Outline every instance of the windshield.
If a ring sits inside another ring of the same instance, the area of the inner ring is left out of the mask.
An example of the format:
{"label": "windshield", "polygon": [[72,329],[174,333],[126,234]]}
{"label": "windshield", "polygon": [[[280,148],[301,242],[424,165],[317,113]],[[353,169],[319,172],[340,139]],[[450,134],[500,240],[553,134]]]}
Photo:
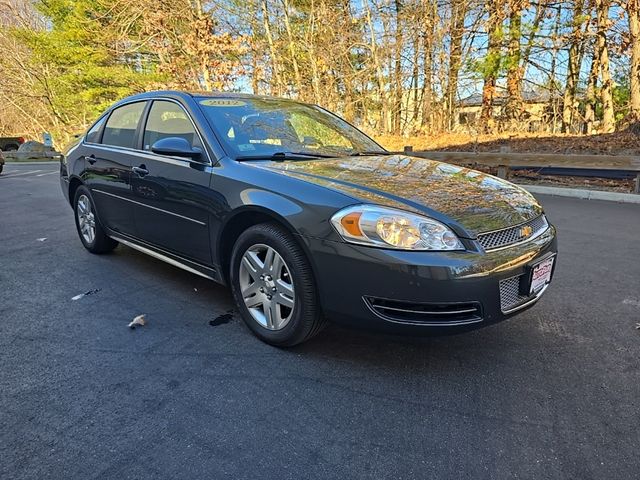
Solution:
{"label": "windshield", "polygon": [[245,159],[269,158],[276,154],[291,153],[322,157],[331,157],[351,155],[363,152],[384,152],[384,149],[361,132],[336,116],[316,106],[297,103],[289,100],[245,98],[221,98],[201,97],[196,99],[230,156]]}

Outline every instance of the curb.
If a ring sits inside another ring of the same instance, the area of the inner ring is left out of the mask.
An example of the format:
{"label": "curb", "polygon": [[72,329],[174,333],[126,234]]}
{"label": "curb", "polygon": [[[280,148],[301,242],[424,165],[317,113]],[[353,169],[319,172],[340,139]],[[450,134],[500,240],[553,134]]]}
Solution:
{"label": "curb", "polygon": [[640,204],[640,194],[625,193],[593,190],[543,186],[518,184],[518,186],[525,189],[531,193],[544,194],[567,197],[591,200],[600,200],[624,203]]}

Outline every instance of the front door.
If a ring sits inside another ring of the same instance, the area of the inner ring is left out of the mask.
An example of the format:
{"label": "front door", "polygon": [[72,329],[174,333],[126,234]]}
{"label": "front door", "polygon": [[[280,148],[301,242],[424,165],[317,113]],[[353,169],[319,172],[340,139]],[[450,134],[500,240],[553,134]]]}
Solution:
{"label": "front door", "polygon": [[[134,211],[137,232],[141,240],[180,256],[207,265],[211,264],[211,253],[209,233],[209,218],[211,205],[209,188],[211,177],[211,169],[200,138],[189,116],[179,104],[166,100],[155,100],[150,108],[143,134],[143,152],[137,159],[133,169],[131,181],[135,200]],[[180,137],[186,139],[192,147],[197,147],[204,151],[200,159],[155,154],[150,149],[156,141],[168,137]]]}

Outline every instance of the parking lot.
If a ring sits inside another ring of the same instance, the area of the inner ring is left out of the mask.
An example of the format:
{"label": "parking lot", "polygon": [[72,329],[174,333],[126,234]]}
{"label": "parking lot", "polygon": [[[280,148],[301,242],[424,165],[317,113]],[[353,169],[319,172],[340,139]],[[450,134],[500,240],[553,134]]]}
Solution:
{"label": "parking lot", "polygon": [[[94,256],[84,250],[75,231],[73,215],[60,190],[56,165],[7,165],[0,182],[0,478],[208,478],[349,479],[353,478],[442,479],[552,478],[607,479],[637,478],[640,467],[640,289],[640,205],[540,196],[550,219],[559,228],[559,253],[555,281],[537,306],[510,321],[463,335],[433,338],[413,338],[378,335],[331,326],[309,343],[285,351],[270,347],[253,337],[237,316],[218,318],[233,309],[228,289],[122,246],[110,255]],[[149,324],[131,331],[126,324],[141,312],[147,314]]]}

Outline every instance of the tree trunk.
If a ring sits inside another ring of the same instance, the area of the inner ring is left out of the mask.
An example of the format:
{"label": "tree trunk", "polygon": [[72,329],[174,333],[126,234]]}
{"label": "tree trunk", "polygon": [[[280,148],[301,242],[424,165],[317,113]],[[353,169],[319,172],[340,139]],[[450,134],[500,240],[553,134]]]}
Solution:
{"label": "tree trunk", "polygon": [[566,84],[563,101],[562,127],[562,131],[566,133],[571,131],[576,109],[576,94],[579,78],[582,60],[583,27],[588,17],[583,16],[584,0],[576,0],[573,13],[573,25],[571,37],[571,42],[568,54],[568,68]]}
{"label": "tree trunk", "polygon": [[263,26],[269,47],[271,62],[273,79],[270,83],[272,95],[276,95],[278,96],[282,95],[282,84],[281,80],[277,54],[275,47],[273,38],[270,27],[267,0],[261,0],[261,6],[263,18]]}
{"label": "tree trunk", "polygon": [[596,0],[597,22],[597,47],[599,52],[600,64],[600,70],[602,83],[600,92],[603,112],[602,129],[602,133],[610,133],[615,131],[615,122],[612,91],[613,85],[609,67],[609,59],[606,33],[607,35],[608,17],[610,4],[610,0]]}
{"label": "tree trunk", "polygon": [[627,11],[630,33],[631,62],[630,69],[630,113],[633,122],[640,122],[640,0],[628,0],[627,7]]}
{"label": "tree trunk", "polygon": [[433,0],[425,0],[423,3],[423,14],[424,22],[422,38],[423,58],[423,76],[421,125],[423,128],[432,126],[433,87],[432,80],[433,71],[432,67],[433,59],[433,39],[435,23],[435,5]]}
{"label": "tree trunk", "polygon": [[367,0],[362,1],[365,12],[365,16],[370,37],[369,47],[374,67],[381,107],[380,116],[380,131],[388,132],[389,108],[388,90],[385,80],[383,67],[379,56],[377,43],[370,6]]}
{"label": "tree trunk", "polygon": [[395,31],[394,71],[394,96],[393,94],[394,103],[392,115],[393,121],[393,133],[397,134],[401,133],[401,124],[402,102],[403,91],[402,80],[402,54],[403,42],[402,19],[402,0],[394,0],[396,20]]}
{"label": "tree trunk", "polygon": [[479,125],[482,132],[488,133],[492,130],[493,110],[493,106],[496,90],[496,86],[497,76],[500,64],[500,52],[501,40],[500,35],[502,20],[502,4],[489,0],[487,4],[487,8],[489,13],[488,24],[488,49],[484,67],[484,81],[482,93],[482,106]]}
{"label": "tree trunk", "polygon": [[507,102],[505,106],[505,116],[514,124],[522,119],[524,108],[522,93],[523,70],[521,64],[521,59],[522,11],[525,3],[521,0],[510,0],[509,5],[510,10],[509,27],[508,65],[506,85],[507,93]]}
{"label": "tree trunk", "polygon": [[288,47],[289,52],[294,72],[294,77],[296,88],[298,95],[304,98],[304,94],[300,71],[295,50],[295,41],[292,33],[289,16],[289,5],[288,0],[282,0],[285,28],[287,33]]}
{"label": "tree trunk", "polygon": [[451,26],[451,41],[450,54],[445,97],[445,110],[447,126],[449,130],[453,129],[455,122],[455,116],[457,100],[457,94],[459,71],[461,66],[462,52],[462,44],[464,33],[464,23],[466,15],[468,3],[464,0],[453,0],[451,6],[452,11]]}
{"label": "tree trunk", "polygon": [[583,133],[588,134],[592,133],[595,120],[596,96],[596,90],[600,65],[599,51],[597,47],[597,39],[594,42],[590,71],[586,90],[585,101],[585,114],[584,119],[585,121]]}

